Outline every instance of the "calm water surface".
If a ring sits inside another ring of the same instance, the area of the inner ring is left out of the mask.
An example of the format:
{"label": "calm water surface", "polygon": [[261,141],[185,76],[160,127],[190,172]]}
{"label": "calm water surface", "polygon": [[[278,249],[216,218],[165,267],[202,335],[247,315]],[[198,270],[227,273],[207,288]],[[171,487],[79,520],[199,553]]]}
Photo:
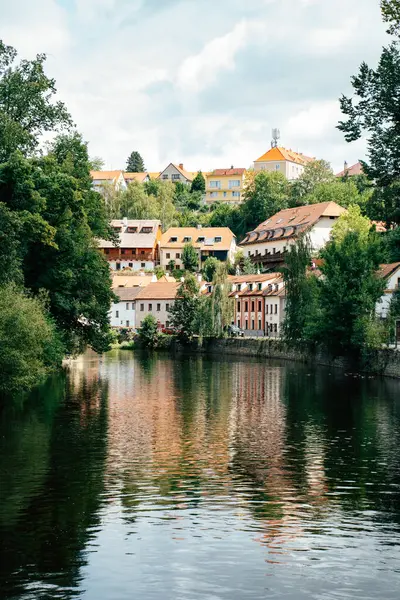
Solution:
{"label": "calm water surface", "polygon": [[69,375],[55,377],[20,406],[3,408],[0,415],[0,593],[1,599],[164,600],[249,600],[271,598],[298,600],[397,599],[400,595],[400,381],[362,378],[285,363],[193,358],[178,361],[116,352],[101,358],[89,354],[72,365]]}

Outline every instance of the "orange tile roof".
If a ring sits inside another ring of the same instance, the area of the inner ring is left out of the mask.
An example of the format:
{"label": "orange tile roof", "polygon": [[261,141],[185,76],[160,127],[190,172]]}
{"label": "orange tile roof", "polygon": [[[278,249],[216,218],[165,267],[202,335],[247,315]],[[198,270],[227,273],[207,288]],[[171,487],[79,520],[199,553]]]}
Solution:
{"label": "orange tile roof", "polygon": [[116,170],[118,171],[90,171],[90,174],[93,180],[113,180],[120,176],[120,175],[124,173],[120,170]]}
{"label": "orange tile roof", "polygon": [[343,170],[336,175],[336,177],[342,177],[346,174],[349,176],[361,175],[363,172],[362,166],[360,162],[357,162],[357,163]]}
{"label": "orange tile roof", "polygon": [[121,288],[125,288],[144,287],[150,284],[153,279],[153,275],[148,275],[146,274],[140,275],[134,272],[125,272],[121,271],[117,274],[113,274],[112,279],[112,285],[113,289]]}
{"label": "orange tile roof", "polygon": [[240,175],[244,175],[247,169],[243,168],[231,168],[229,169],[216,169],[208,175],[211,176],[225,176]]}
{"label": "orange tile roof", "polygon": [[395,262],[397,263],[385,264],[381,264],[378,273],[379,277],[386,279],[394,273],[396,272],[396,270],[400,269],[400,262]]}
{"label": "orange tile roof", "polygon": [[148,174],[151,180],[152,179],[157,179],[160,175],[162,173],[158,172],[148,172]]}
{"label": "orange tile roof", "polygon": [[287,150],[286,148],[282,147],[275,147],[277,148],[272,148],[254,162],[286,161],[293,162],[299,164],[304,165],[315,160],[315,158],[309,157],[291,150]]}
{"label": "orange tile roof", "polygon": [[170,299],[174,299],[181,284],[177,282],[162,282],[158,282],[152,283],[145,287],[141,289],[141,290],[137,297],[138,300],[147,299],[145,300]]}
{"label": "orange tile roof", "polygon": [[247,233],[246,237],[239,245],[244,245],[272,241],[279,239],[286,239],[297,236],[301,232],[313,226],[322,217],[339,217],[346,210],[334,202],[326,202],[289,209],[285,209],[275,214],[269,219],[262,223],[252,232]]}
{"label": "orange tile roof", "polygon": [[[209,249],[218,250],[229,250],[235,237],[232,231],[226,227],[204,227],[200,228],[192,227],[170,227],[162,236],[160,244],[161,248],[183,248],[185,244],[184,238],[191,238],[193,246],[205,250]],[[216,237],[221,237],[221,242],[214,242]],[[205,242],[199,242],[198,238],[204,238]],[[177,242],[172,242],[171,238],[177,238]]]}
{"label": "orange tile roof", "polygon": [[142,288],[138,287],[134,287],[132,288],[118,288],[114,290],[114,292],[118,297],[120,301],[126,301],[135,300],[139,294]]}
{"label": "orange tile roof", "polygon": [[125,181],[136,181],[140,183],[143,183],[146,178],[149,177],[149,174],[145,172],[146,173],[128,173],[127,172],[123,173]]}
{"label": "orange tile roof", "polygon": [[256,274],[248,275],[232,276],[228,276],[229,282],[233,284],[248,283],[259,283],[282,276],[280,273],[268,273],[266,274]]}

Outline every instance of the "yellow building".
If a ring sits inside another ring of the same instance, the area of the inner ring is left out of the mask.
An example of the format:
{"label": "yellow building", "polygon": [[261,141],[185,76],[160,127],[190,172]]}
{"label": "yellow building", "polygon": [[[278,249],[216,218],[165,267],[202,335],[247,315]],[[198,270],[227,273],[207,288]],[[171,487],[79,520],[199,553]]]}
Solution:
{"label": "yellow building", "polygon": [[288,180],[294,180],[299,178],[303,172],[306,164],[317,159],[315,159],[282,147],[272,147],[270,150],[254,162],[254,171],[274,171],[282,173]]}
{"label": "yellow building", "polygon": [[245,182],[246,169],[242,168],[232,169],[217,169],[209,173],[204,174],[206,181],[206,203],[211,204],[215,202],[221,202],[235,204],[241,203],[243,199],[243,194]]}

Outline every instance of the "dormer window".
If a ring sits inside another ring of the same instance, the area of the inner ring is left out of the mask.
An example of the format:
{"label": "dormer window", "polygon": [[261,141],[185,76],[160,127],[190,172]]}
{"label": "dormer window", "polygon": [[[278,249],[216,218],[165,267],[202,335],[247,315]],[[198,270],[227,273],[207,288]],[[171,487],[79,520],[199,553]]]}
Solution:
{"label": "dormer window", "polygon": [[190,236],[185,236],[183,240],[185,242],[183,243],[188,243],[192,241],[192,237]]}
{"label": "dormer window", "polygon": [[260,283],[258,283],[258,291],[262,291],[262,284]]}
{"label": "dormer window", "polygon": [[197,241],[200,243],[204,243],[205,241],[205,237],[203,236],[201,237],[199,237]]}
{"label": "dormer window", "polygon": [[138,229],[137,227],[128,227],[127,230],[128,233],[137,233]]}
{"label": "dormer window", "polygon": [[154,230],[153,229],[152,227],[144,226],[146,227],[142,227],[141,232],[142,233],[150,233]]}
{"label": "dormer window", "polygon": [[210,293],[211,295],[212,291],[212,286],[210,285],[208,286],[207,287],[208,293]]}
{"label": "dormer window", "polygon": [[253,291],[253,284],[249,284],[249,291]]}
{"label": "dormer window", "polygon": [[275,286],[275,290],[278,291],[279,289],[279,284],[276,284]]}
{"label": "dormer window", "polygon": [[216,236],[215,239],[215,243],[219,243],[222,242],[222,237],[220,236]]}
{"label": "dormer window", "polygon": [[177,242],[178,240],[178,238],[174,236],[175,237],[171,237],[170,240],[172,242]]}
{"label": "dormer window", "polygon": [[237,291],[241,292],[239,291],[241,291],[241,286],[242,288],[241,284],[238,284],[237,287]]}

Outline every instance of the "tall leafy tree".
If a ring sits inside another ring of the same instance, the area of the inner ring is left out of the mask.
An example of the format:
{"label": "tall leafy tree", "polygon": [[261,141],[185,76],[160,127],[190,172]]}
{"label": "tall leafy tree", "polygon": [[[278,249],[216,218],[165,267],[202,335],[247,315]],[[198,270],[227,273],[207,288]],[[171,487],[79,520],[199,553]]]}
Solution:
{"label": "tall leafy tree", "polygon": [[206,184],[205,179],[201,171],[199,171],[193,180],[191,186],[191,192],[200,192],[204,194],[206,190]]}
{"label": "tall leafy tree", "polygon": [[197,282],[195,276],[191,274],[187,274],[178,291],[175,301],[170,310],[170,316],[171,324],[177,331],[182,342],[186,343],[192,340],[195,335],[199,333],[199,324],[200,304],[199,287]]}
{"label": "tall leafy tree", "polygon": [[335,180],[335,176],[329,163],[324,160],[317,160],[307,163],[301,176],[292,184],[290,204],[294,206],[299,205],[304,205],[308,203],[305,198],[309,195],[313,193],[316,187],[321,184],[333,183]]}
{"label": "tall leafy tree", "polygon": [[138,151],[133,151],[130,155],[127,160],[126,169],[127,172],[138,173],[142,173],[146,171],[143,159]]}
{"label": "tall leafy tree", "polygon": [[400,0],[381,0],[381,8],[384,22],[388,23],[389,25],[388,33],[393,34],[400,34]]}
{"label": "tall leafy tree", "polygon": [[37,149],[42,133],[71,128],[72,120],[64,104],[59,101],[53,102],[56,91],[54,79],[47,77],[44,71],[45,55],[39,53],[33,61],[23,60],[16,62],[17,52],[13,47],[5,45],[0,39],[0,163],[6,161],[13,151],[18,150],[29,156]]}
{"label": "tall leafy tree", "polygon": [[194,248],[193,244],[189,243],[184,246],[182,254],[182,262],[186,270],[192,272],[196,272],[199,268],[199,258],[197,250]]}
{"label": "tall leafy tree", "polygon": [[213,257],[208,257],[203,266],[203,274],[206,280],[206,281],[211,282],[213,281],[219,262],[217,258]]}
{"label": "tall leafy tree", "polygon": [[290,184],[282,173],[261,171],[255,174],[253,172],[248,179],[246,189],[244,193],[244,202],[241,206],[241,212],[245,221],[247,230],[251,230],[255,228],[262,222],[281,210],[287,208],[289,204],[289,198]]}

